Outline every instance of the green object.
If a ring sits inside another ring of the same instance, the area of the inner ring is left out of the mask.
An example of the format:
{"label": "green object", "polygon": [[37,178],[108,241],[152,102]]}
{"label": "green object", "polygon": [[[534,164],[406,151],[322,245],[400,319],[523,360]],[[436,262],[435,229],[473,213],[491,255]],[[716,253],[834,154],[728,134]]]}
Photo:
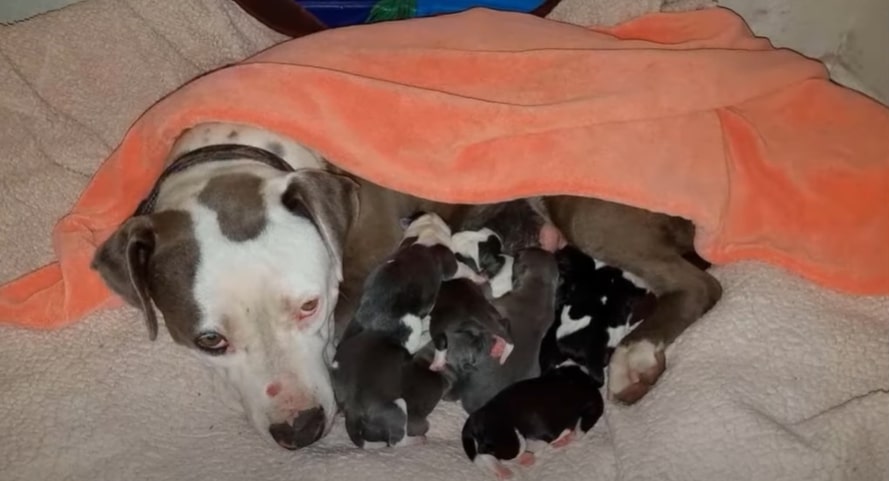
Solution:
{"label": "green object", "polygon": [[373,6],[367,19],[367,23],[413,18],[416,12],[417,0],[380,0]]}

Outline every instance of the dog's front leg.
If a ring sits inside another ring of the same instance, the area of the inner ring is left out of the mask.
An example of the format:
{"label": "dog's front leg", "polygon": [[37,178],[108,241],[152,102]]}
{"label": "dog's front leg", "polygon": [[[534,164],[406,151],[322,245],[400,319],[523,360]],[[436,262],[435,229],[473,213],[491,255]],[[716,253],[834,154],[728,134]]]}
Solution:
{"label": "dog's front leg", "polygon": [[632,403],[644,396],[659,378],[666,366],[665,350],[680,334],[713,306],[721,296],[722,290],[718,281],[706,272],[687,261],[683,256],[692,250],[693,227],[684,220],[602,200],[574,197],[553,197],[547,199],[547,207],[554,222],[572,244],[597,259],[625,270],[641,278],[658,297],[655,309],[624,338],[611,357],[608,380],[611,395],[622,402]]}

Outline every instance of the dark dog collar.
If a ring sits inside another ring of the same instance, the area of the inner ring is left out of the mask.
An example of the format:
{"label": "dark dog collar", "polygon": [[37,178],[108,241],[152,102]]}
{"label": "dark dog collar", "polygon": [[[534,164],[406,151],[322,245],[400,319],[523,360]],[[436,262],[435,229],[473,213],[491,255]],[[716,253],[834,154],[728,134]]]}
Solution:
{"label": "dark dog collar", "polygon": [[267,150],[251,146],[236,144],[220,144],[203,147],[186,153],[171,162],[160,175],[146,198],[140,203],[133,216],[144,215],[153,212],[162,183],[170,176],[184,171],[198,165],[220,161],[243,160],[249,160],[261,163],[285,172],[294,172],[292,166],[279,156]]}

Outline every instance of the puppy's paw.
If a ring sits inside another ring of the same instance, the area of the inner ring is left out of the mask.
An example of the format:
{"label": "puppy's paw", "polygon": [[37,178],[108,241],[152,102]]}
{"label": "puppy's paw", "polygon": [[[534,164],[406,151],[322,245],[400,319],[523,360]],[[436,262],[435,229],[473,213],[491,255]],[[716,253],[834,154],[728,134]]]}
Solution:
{"label": "puppy's paw", "polygon": [[611,358],[608,376],[609,392],[613,399],[629,404],[634,403],[643,397],[655,383],[665,369],[665,357],[663,344],[656,344],[651,341],[643,339],[620,346],[615,350]]}
{"label": "puppy's paw", "polygon": [[529,467],[534,465],[536,461],[535,453],[529,451],[525,451],[516,459],[516,463],[524,467]]}
{"label": "puppy's paw", "polygon": [[498,459],[489,454],[478,454],[473,462],[484,471],[493,475],[496,479],[501,480],[509,479],[513,477],[513,472],[499,461]]}
{"label": "puppy's paw", "polygon": [[576,433],[572,430],[566,430],[556,439],[549,444],[555,448],[561,448],[565,447],[571,443],[576,439]]}
{"label": "puppy's paw", "polygon": [[400,441],[393,446],[397,447],[403,447],[420,445],[425,444],[427,440],[425,435],[419,435],[415,436],[406,436]]}

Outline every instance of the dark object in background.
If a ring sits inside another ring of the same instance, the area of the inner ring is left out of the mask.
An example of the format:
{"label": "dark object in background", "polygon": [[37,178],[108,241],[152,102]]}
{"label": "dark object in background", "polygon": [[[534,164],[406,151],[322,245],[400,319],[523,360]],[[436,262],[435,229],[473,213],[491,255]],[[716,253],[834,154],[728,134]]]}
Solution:
{"label": "dark object in background", "polygon": [[[324,22],[301,6],[297,0],[234,0],[243,10],[271,29],[288,36],[295,38],[314,33],[329,28]],[[543,0],[542,4],[529,13],[541,17],[547,16],[561,0]],[[324,2],[315,1],[311,2],[303,2],[312,8],[312,4],[317,5]]]}

